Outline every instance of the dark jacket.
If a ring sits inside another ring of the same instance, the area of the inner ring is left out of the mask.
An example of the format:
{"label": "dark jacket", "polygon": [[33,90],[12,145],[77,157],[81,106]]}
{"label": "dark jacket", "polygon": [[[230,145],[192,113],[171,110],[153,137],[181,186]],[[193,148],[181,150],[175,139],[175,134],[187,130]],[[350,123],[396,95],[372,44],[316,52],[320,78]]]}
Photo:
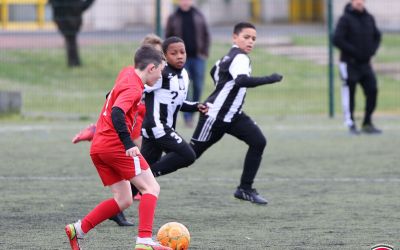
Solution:
{"label": "dark jacket", "polygon": [[[210,36],[205,18],[201,12],[196,8],[192,6],[193,12],[193,16],[196,33],[195,31],[196,36],[197,52],[198,56],[205,58],[207,58],[209,54]],[[167,38],[173,36],[177,36],[182,38],[182,19],[177,10],[172,14],[170,15],[167,21],[165,32],[165,37]]]}
{"label": "dark jacket", "polygon": [[81,26],[82,22],[82,15],[84,11],[90,7],[94,0],[49,0],[50,3],[53,9],[53,18],[62,33],[68,35],[75,35],[79,30]]}
{"label": "dark jacket", "polygon": [[347,4],[345,8],[344,13],[340,18],[337,25],[333,39],[333,44],[341,50],[340,60],[347,63],[369,63],[372,56],[374,56],[380,44],[381,38],[381,34],[376,25],[373,16],[365,10],[362,12],[357,11],[352,8],[351,4]]}

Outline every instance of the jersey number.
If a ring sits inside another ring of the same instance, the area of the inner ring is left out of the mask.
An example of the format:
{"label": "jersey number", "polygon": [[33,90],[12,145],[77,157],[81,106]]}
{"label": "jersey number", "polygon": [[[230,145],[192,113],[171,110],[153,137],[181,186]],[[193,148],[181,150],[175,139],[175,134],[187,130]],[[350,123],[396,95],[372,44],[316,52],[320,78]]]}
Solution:
{"label": "jersey number", "polygon": [[181,137],[177,134],[174,132],[173,131],[170,135],[175,139],[176,139],[177,143],[181,143],[183,141]]}
{"label": "jersey number", "polygon": [[109,103],[109,101],[111,97],[112,92],[114,89],[114,88],[108,93],[107,98],[107,100],[106,105],[104,109],[103,116],[107,116],[107,110]]}
{"label": "jersey number", "polygon": [[174,104],[174,101],[177,97],[178,96],[178,92],[176,91],[171,91],[172,96],[173,95],[172,99],[171,104]]}

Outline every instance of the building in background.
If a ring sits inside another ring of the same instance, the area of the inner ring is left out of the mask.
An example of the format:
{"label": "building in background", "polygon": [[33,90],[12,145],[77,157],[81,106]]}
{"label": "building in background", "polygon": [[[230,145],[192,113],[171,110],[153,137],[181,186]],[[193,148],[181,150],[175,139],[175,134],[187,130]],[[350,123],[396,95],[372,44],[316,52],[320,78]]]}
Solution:
{"label": "building in background", "polygon": [[[257,23],[302,23],[307,22],[324,23],[326,19],[326,8],[327,0],[194,0],[195,3],[205,15],[210,26],[221,25],[231,25],[239,21],[251,20]],[[156,0],[97,0],[90,10],[85,13],[83,30],[118,30],[141,26],[148,27],[154,26],[156,18]],[[36,29],[55,28],[51,24],[51,9],[46,4],[48,0],[0,0],[0,29],[11,30],[27,29],[29,30]],[[400,30],[400,0],[370,0],[366,2],[367,10],[373,13],[380,28],[384,30]],[[164,25],[167,17],[175,8],[175,0],[161,0],[161,20]],[[345,4],[350,0],[333,0],[335,21],[341,15]]]}

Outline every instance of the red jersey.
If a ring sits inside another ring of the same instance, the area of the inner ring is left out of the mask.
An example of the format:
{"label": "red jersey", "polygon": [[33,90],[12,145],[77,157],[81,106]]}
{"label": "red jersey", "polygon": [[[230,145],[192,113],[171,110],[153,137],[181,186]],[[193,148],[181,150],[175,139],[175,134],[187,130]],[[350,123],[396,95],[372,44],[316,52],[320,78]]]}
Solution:
{"label": "red jersey", "polygon": [[143,99],[141,103],[138,107],[138,110],[137,115],[135,119],[135,122],[133,130],[131,136],[132,139],[136,139],[140,137],[141,135],[141,130],[143,121],[146,111],[146,107],[143,101]]}
{"label": "red jersey", "polygon": [[119,74],[116,80],[113,88],[109,94],[98,119],[96,131],[91,145],[90,154],[121,151],[125,152],[124,146],[120,140],[118,135],[113,125],[111,117],[111,111],[113,107],[119,107],[125,112],[125,122],[131,135],[135,125],[135,119],[138,114],[138,108],[141,104],[141,100],[144,88],[144,84],[136,73],[134,67],[130,66],[123,69]]}

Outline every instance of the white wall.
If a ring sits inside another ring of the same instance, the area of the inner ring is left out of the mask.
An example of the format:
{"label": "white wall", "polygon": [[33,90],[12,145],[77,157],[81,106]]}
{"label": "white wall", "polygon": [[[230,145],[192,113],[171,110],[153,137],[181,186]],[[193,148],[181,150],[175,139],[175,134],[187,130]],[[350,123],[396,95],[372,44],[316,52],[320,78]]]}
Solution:
{"label": "white wall", "polygon": [[278,22],[287,21],[289,18],[289,3],[288,1],[276,0],[263,0],[262,3],[261,15],[262,21],[267,22]]}
{"label": "white wall", "polygon": [[[127,28],[137,25],[154,26],[155,22],[155,8],[156,0],[96,0],[93,6],[84,14],[84,29],[105,30],[115,30]],[[248,0],[194,0],[195,5],[203,12],[210,26],[221,24],[232,24],[241,21],[249,20],[250,16],[250,5]],[[366,0],[367,9],[375,16],[379,28],[400,30],[400,0]],[[288,21],[289,15],[289,0],[262,0],[262,9],[261,13],[262,21],[267,22],[281,22]],[[164,27],[167,18],[174,8],[171,0],[161,0],[162,6],[162,22]],[[333,0],[334,6],[334,16],[336,21],[343,12],[344,6],[351,0]]]}
{"label": "white wall", "polygon": [[[105,30],[116,30],[126,28],[133,25],[140,25],[155,26],[156,0],[96,0],[94,4],[84,15],[85,20],[84,24],[86,29]],[[162,22],[165,22],[172,8],[172,0],[162,0]]]}
{"label": "white wall", "polygon": [[[374,16],[378,27],[388,30],[399,30],[400,26],[400,0],[369,0],[365,2],[367,10]],[[334,0],[334,15],[336,21],[343,14],[344,6],[351,1],[348,0]]]}

